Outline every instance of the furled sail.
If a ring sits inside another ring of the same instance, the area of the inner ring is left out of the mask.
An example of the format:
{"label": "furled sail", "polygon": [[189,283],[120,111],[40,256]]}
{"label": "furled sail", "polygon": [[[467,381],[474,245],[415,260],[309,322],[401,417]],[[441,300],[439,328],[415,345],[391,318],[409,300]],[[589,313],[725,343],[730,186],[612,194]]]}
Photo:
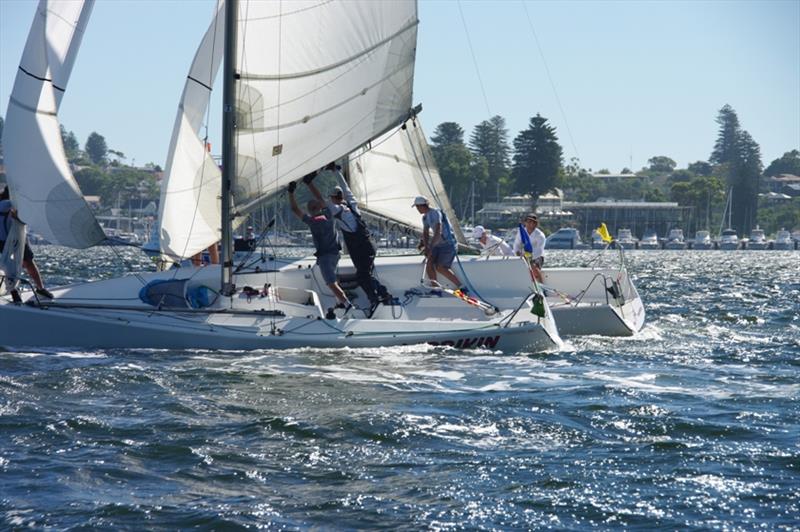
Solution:
{"label": "furled sail", "polygon": [[421,215],[411,206],[415,197],[419,195],[427,196],[432,206],[444,209],[459,243],[466,242],[443,185],[437,168],[418,118],[407,121],[404,128],[391,131],[349,156],[349,168],[350,188],[359,200],[359,205],[365,212],[389,219],[418,231],[422,229]]}
{"label": "furled sail", "polygon": [[41,0],[38,7],[25,47],[10,99],[3,134],[6,173],[13,200],[21,218],[34,230],[53,243],[78,248],[84,248],[100,243],[106,237],[83,197],[70,169],[62,142],[57,114],[94,1]]}
{"label": "furled sail", "polygon": [[224,29],[224,0],[219,0],[215,15],[197,50],[187,78],[175,122],[162,185],[159,209],[159,242],[162,255],[174,259],[186,258],[204,249],[220,239],[220,226],[221,210],[219,197],[221,188],[221,171],[209,153],[205,138],[201,138],[200,132],[205,120],[213,85],[223,57]]}
{"label": "furled sail", "polygon": [[289,2],[268,2],[241,0],[239,7],[236,102],[236,174],[232,191],[234,210],[239,216],[254,210],[263,199],[280,191],[290,182],[341,157],[400,123],[407,117],[411,106],[417,27],[417,8],[415,0],[354,0],[350,1],[300,0]]}

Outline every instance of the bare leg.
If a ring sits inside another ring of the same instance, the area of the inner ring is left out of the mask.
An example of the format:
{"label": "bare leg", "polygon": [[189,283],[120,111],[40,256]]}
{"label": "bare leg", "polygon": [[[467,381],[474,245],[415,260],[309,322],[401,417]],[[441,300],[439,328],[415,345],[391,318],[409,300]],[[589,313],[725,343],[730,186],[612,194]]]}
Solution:
{"label": "bare leg", "polygon": [[451,269],[443,266],[437,266],[438,273],[440,273],[454,284],[457,289],[463,285],[460,280]]}
{"label": "bare leg", "polygon": [[346,305],[350,304],[345,294],[339,286],[338,283],[334,282],[327,285],[331,290],[334,294],[338,302]]}
{"label": "bare leg", "polygon": [[191,257],[191,261],[194,266],[198,266],[202,265],[202,252],[199,252]]}
{"label": "bare leg", "polygon": [[37,288],[42,289],[44,288],[44,286],[40,273],[36,264],[33,260],[24,260],[23,265],[25,269],[33,280]]}
{"label": "bare leg", "polygon": [[219,251],[216,243],[211,245],[208,249],[210,261],[210,264],[219,264]]}
{"label": "bare leg", "polygon": [[437,275],[436,270],[433,263],[429,259],[426,264],[426,274],[428,278],[431,282],[431,284],[435,286],[435,282],[437,281]]}
{"label": "bare leg", "polygon": [[532,266],[532,270],[534,278],[540,283],[543,283],[543,279],[540,267],[539,268],[538,264],[533,264]]}

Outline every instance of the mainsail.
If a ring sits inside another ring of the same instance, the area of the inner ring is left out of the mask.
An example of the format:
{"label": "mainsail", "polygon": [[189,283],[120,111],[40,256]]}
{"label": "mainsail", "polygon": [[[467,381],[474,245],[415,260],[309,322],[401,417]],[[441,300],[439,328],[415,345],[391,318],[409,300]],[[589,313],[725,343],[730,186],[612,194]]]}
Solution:
{"label": "mainsail", "polygon": [[179,259],[191,256],[219,240],[221,211],[219,197],[221,186],[221,171],[209,153],[205,138],[200,138],[200,130],[204,123],[214,82],[222,60],[224,44],[224,0],[219,0],[215,15],[197,50],[187,78],[176,118],[167,160],[165,175],[161,187],[161,198],[159,208],[159,241],[162,254],[173,259]]}
{"label": "mainsail", "polygon": [[411,104],[418,18],[416,2],[412,0],[359,0],[344,2],[313,0],[286,2],[263,2],[242,0],[240,4],[237,47],[236,128],[237,169],[232,189],[234,211],[240,216],[254,210],[263,199],[280,191],[291,181],[345,155],[403,121],[409,112]]}
{"label": "mainsail", "polygon": [[6,174],[12,197],[22,219],[34,230],[53,243],[78,248],[84,248],[100,243],[106,237],[83,197],[70,169],[62,142],[57,114],[94,1],[41,0],[28,37],[9,103],[3,134]]}
{"label": "mainsail", "polygon": [[418,118],[406,122],[405,127],[392,131],[349,155],[349,168],[350,188],[359,200],[359,206],[364,211],[396,222],[417,231],[422,231],[421,217],[416,209],[411,207],[414,198],[420,194],[428,197],[432,205],[445,211],[459,243],[466,242],[445,190]]}
{"label": "mainsail", "polygon": [[[241,0],[238,8],[236,84],[236,174],[232,184],[233,217],[240,219],[286,187],[288,183],[343,156],[402,122],[408,116],[411,106],[417,26],[417,6],[414,0],[357,1],[301,0],[290,2],[266,2]],[[216,15],[195,57],[176,121],[159,212],[161,251],[170,257],[188,257],[220,239],[220,173],[197,134],[222,55],[222,0]]]}

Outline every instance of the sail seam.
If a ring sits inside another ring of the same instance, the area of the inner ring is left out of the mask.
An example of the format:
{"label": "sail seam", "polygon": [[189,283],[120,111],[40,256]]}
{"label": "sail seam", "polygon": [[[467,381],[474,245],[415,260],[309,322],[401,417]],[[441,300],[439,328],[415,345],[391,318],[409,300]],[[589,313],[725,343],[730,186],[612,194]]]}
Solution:
{"label": "sail seam", "polygon": [[9,101],[19,107],[35,114],[39,114],[49,116],[57,116],[57,112],[40,110],[25,104],[13,97],[9,97]]}
{"label": "sail seam", "polygon": [[54,84],[52,79],[47,78],[38,76],[28,71],[21,66],[17,67],[24,73],[29,76],[40,81],[48,82],[56,89],[62,92],[65,92],[65,89],[58,86]]}
{"label": "sail seam", "polygon": [[249,74],[244,72],[240,74],[241,79],[245,80],[266,81],[278,81],[282,80],[295,79],[312,76],[333,70],[367,55],[378,48],[392,41],[399,36],[409,31],[418,25],[418,20],[415,19],[395,33],[381,41],[355,55],[332,64],[316,69],[292,74],[262,75]]}

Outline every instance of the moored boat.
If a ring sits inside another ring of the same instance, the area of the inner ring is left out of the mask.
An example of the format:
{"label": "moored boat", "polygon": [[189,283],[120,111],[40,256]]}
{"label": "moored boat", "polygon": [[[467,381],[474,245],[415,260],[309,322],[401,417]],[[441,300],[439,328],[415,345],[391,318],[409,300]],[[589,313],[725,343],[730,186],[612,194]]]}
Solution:
{"label": "moored boat", "polygon": [[682,229],[678,228],[674,228],[670,230],[667,239],[664,245],[664,249],[675,250],[685,250],[687,246]]}
{"label": "moored boat", "polygon": [[654,249],[660,249],[661,247],[659,242],[657,233],[653,230],[647,230],[644,234],[639,242],[639,249],[651,250]]}
{"label": "moored boat", "polygon": [[711,239],[709,230],[698,230],[695,235],[694,239],[690,243],[691,249],[696,250],[706,250],[713,249],[714,245]]}
{"label": "moored boat", "polygon": [[736,231],[730,228],[723,230],[720,238],[718,246],[720,250],[736,250],[740,248],[740,243]]}
{"label": "moored boat", "polygon": [[794,250],[794,242],[789,231],[783,228],[779,230],[773,243],[773,250]]}

